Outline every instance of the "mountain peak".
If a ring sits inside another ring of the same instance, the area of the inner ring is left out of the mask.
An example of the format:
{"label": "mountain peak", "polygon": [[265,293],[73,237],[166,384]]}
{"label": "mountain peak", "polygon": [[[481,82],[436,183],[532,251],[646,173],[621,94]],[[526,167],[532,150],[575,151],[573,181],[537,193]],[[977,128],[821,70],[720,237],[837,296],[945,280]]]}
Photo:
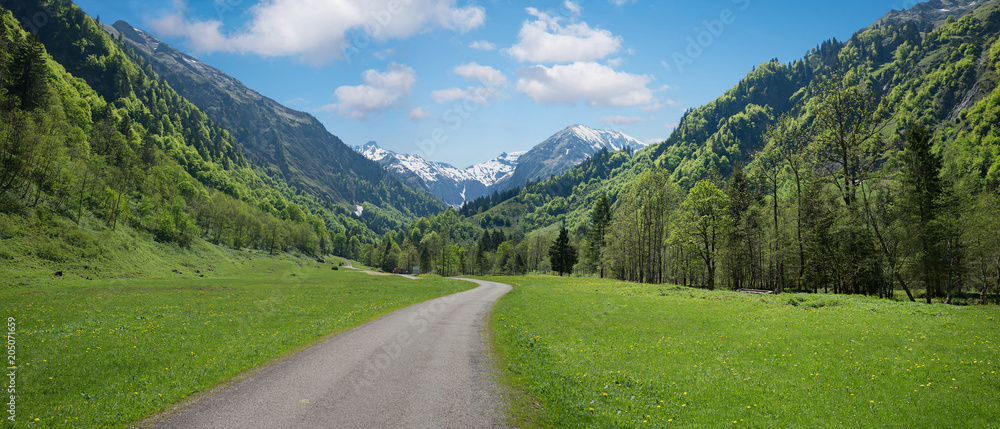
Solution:
{"label": "mountain peak", "polygon": [[913,21],[922,21],[933,23],[936,27],[941,25],[949,17],[959,17],[988,2],[984,0],[931,0],[918,3],[908,9],[900,10],[894,10],[887,14],[877,21],[874,25],[889,23],[894,23],[898,24]]}
{"label": "mountain peak", "polygon": [[580,164],[603,149],[617,151],[630,147],[636,149],[646,147],[646,144],[621,132],[595,129],[581,124],[576,124],[566,128],[552,136],[526,153],[518,154],[517,167],[512,174],[502,179],[493,187],[498,190],[505,190],[520,186],[531,180],[543,179],[556,174],[560,174]]}
{"label": "mountain peak", "polygon": [[615,151],[624,149],[625,147],[642,148],[648,145],[636,139],[621,132],[595,129],[581,124],[576,124],[566,128],[553,136],[548,140],[554,142],[571,138],[576,138],[592,146],[595,151],[604,148]]}
{"label": "mountain peak", "polygon": [[370,141],[361,146],[357,146],[353,147],[354,150],[370,160],[377,162],[381,161],[386,158],[395,155],[395,154],[379,146],[376,141]]}

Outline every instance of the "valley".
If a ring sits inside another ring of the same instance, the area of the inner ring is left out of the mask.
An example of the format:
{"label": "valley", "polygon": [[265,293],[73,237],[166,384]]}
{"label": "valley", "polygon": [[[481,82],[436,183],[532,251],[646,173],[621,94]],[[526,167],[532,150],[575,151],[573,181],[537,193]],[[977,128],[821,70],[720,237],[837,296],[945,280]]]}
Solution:
{"label": "valley", "polygon": [[272,365],[330,337],[407,306],[471,288],[471,283],[445,279],[423,279],[416,281],[393,277],[374,276],[351,270],[331,270],[333,264],[304,259],[245,253],[192,266],[179,266],[178,272],[162,278],[91,281],[69,278],[33,282],[32,286],[6,287],[0,293],[6,317],[15,318],[23,335],[18,338],[20,364],[16,371],[23,387],[18,390],[19,405],[14,426],[73,427],[131,427],[144,418],[237,379],[252,377],[256,367]]}
{"label": "valley", "polygon": [[[1000,416],[996,319],[1000,312],[1000,0],[929,0],[899,10],[880,4],[815,5],[822,23],[789,5],[734,5],[677,4],[670,14],[650,2],[566,2],[504,9],[486,2],[431,0],[423,7],[357,3],[257,2],[215,10],[194,2],[167,2],[159,19],[94,0],[0,0],[0,317],[16,323],[16,427],[133,427],[192,399],[217,398],[222,420],[239,405],[222,391],[305,350],[342,367],[295,375],[305,381],[355,372],[367,357],[340,362],[350,351],[314,346],[331,338],[364,338],[363,324],[389,340],[413,324],[385,322],[463,293],[462,321],[438,326],[414,347],[426,358],[434,350],[474,364],[477,381],[436,382],[448,364],[422,375],[401,366],[371,394],[390,401],[331,399],[320,386],[308,391],[325,405],[266,417],[296,426],[330,426],[342,414],[361,427],[448,416],[447,426],[517,427],[816,426],[990,427]],[[501,413],[488,419],[462,420],[453,392]],[[405,153],[426,135],[442,137],[435,153]],[[700,21],[713,43],[698,43],[685,32]],[[788,48],[819,29],[830,33],[813,46]],[[683,52],[690,62],[680,71],[670,61]],[[841,22],[863,19],[845,38]],[[108,26],[94,11],[116,14]],[[179,416],[187,427],[202,414]],[[376,419],[371,406],[392,408]],[[329,412],[340,405],[365,412]],[[435,335],[459,325],[462,334]]]}

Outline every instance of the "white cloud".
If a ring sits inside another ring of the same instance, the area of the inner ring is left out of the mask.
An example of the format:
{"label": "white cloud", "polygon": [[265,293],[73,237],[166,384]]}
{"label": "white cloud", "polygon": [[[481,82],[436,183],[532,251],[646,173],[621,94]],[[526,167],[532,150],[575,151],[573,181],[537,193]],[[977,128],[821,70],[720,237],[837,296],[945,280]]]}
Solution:
{"label": "white cloud", "polygon": [[582,11],[582,7],[577,3],[569,0],[565,0],[563,4],[563,8],[574,15],[580,15]]}
{"label": "white cloud", "polygon": [[644,106],[654,102],[652,90],[646,85],[654,79],[647,75],[636,75],[616,71],[610,67],[592,62],[578,62],[568,65],[557,65],[550,68],[540,65],[521,69],[517,89],[536,102],[542,104],[572,104],[582,101],[593,107],[620,106]]}
{"label": "white cloud", "polygon": [[455,73],[461,76],[471,83],[478,83],[485,86],[498,87],[503,87],[507,85],[507,79],[505,75],[498,70],[488,66],[484,66],[480,65],[475,62],[471,62],[458,66],[454,70]]}
{"label": "white cloud", "polygon": [[610,59],[606,62],[609,66],[617,68],[624,64],[625,60],[620,57],[616,57],[618,58],[614,58]]}
{"label": "white cloud", "polygon": [[417,122],[429,119],[433,116],[431,113],[424,111],[422,107],[417,107],[411,111],[409,115],[409,119],[415,122]]}
{"label": "white cloud", "polygon": [[[653,112],[661,110],[667,107],[678,107],[683,104],[671,99],[664,100],[657,98],[651,103],[641,108],[644,112]],[[670,88],[669,86],[665,85],[656,91],[662,91]]]}
{"label": "white cloud", "polygon": [[636,124],[641,123],[646,121],[646,118],[636,117],[628,117],[617,115],[613,116],[606,116],[601,118],[601,121],[607,124],[612,125],[621,125]]}
{"label": "white cloud", "polygon": [[237,30],[224,32],[220,20],[199,20],[186,17],[186,0],[174,0],[176,11],[152,22],[152,28],[163,36],[183,37],[199,52],[224,52],[251,53],[267,57],[284,56],[298,56],[316,65],[334,60],[348,60],[371,47],[372,43],[395,39],[405,39],[428,29],[439,28],[464,32],[480,27],[485,21],[485,9],[476,5],[456,6],[456,0],[263,0],[248,11],[251,18],[245,26]]}
{"label": "white cloud", "polygon": [[609,31],[591,27],[585,22],[562,24],[562,18],[551,16],[534,8],[527,8],[527,12],[537,19],[534,21],[525,21],[519,33],[519,43],[505,50],[520,62],[545,63],[568,63],[580,61],[594,61],[611,55],[619,51],[623,40]]}
{"label": "white cloud", "polygon": [[479,85],[463,89],[456,87],[433,91],[430,96],[438,103],[445,103],[456,100],[467,99],[473,99],[480,103],[485,104],[504,95],[504,90],[508,85],[508,81],[505,75],[498,70],[488,66],[484,66],[473,62],[456,66],[453,71],[464,78],[470,83]]}
{"label": "white cloud", "polygon": [[372,53],[374,57],[380,60],[384,60],[388,59],[392,57],[396,54],[396,48],[390,48]]}
{"label": "white cloud", "polygon": [[664,127],[671,130],[676,129],[679,125],[679,123],[667,123],[669,124],[665,124]]}
{"label": "white cloud", "polygon": [[414,70],[408,66],[392,63],[384,73],[373,69],[365,71],[362,75],[364,84],[353,86],[342,86],[336,89],[335,94],[339,103],[326,106],[321,110],[332,110],[347,118],[363,120],[374,114],[399,106],[404,98],[411,92],[413,85],[416,81],[416,76]]}
{"label": "white cloud", "polygon": [[484,51],[492,51],[496,50],[496,45],[490,42],[481,40],[477,40],[472,42],[469,46],[473,49]]}
{"label": "white cloud", "polygon": [[636,1],[637,0],[609,0],[610,3],[616,6],[622,6],[628,3]]}
{"label": "white cloud", "polygon": [[665,139],[667,138],[649,138],[642,141],[648,146],[649,146],[661,143],[667,140]]}
{"label": "white cloud", "polygon": [[470,93],[463,89],[454,87],[452,88],[432,91],[431,96],[434,101],[438,103],[446,103],[451,101],[465,99],[470,97]]}

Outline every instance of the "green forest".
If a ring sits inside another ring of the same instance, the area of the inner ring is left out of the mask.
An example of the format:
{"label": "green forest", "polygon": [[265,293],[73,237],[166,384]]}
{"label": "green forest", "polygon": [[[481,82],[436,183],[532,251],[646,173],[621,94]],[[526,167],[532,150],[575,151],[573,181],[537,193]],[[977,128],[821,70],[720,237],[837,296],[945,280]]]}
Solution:
{"label": "green forest", "polygon": [[[881,22],[845,41],[827,40],[794,63],[764,62],[718,100],[687,112],[678,128],[667,141],[637,152],[601,152],[563,175],[467,203],[461,210],[421,219],[401,233],[388,234],[357,256],[374,266],[421,266],[447,273],[570,273],[649,283],[672,283],[691,287],[859,294],[927,302],[1000,303],[1000,238],[993,232],[1000,223],[1000,146],[997,139],[1000,60],[1000,14],[994,1],[963,17],[939,22]],[[570,250],[555,251],[556,236],[565,228],[570,232]],[[578,262],[564,272],[560,253],[570,251]]]}
{"label": "green forest", "polygon": [[[678,284],[691,287],[856,294],[927,302],[1000,303],[1000,140],[995,126],[1000,122],[1000,11],[996,2],[984,3],[965,16],[944,21],[881,21],[844,41],[828,40],[792,63],[765,62],[715,101],[688,111],[668,140],[638,151],[601,151],[567,173],[448,209],[422,193],[375,181],[356,184],[369,198],[360,217],[353,205],[292,185],[280,171],[254,161],[233,135],[172,89],[149,65],[71,3],[42,2],[0,13],[0,240],[0,258],[8,267],[25,264],[47,270],[114,257],[108,237],[162,243],[182,252],[197,243],[272,253],[289,251],[315,258],[336,254],[387,271],[419,269],[434,274],[550,274],[607,277],[634,282]],[[47,25],[29,34],[18,21],[43,12]]]}
{"label": "green forest", "polygon": [[[174,246],[180,253],[198,241],[239,249],[254,249],[271,253],[290,252],[319,257],[330,254],[351,254],[382,231],[398,228],[416,217],[408,208],[365,203],[363,220],[351,208],[292,186],[277,172],[249,162],[233,136],[173,90],[147,63],[99,28],[99,24],[69,2],[49,2],[31,5],[24,17],[45,17],[41,34],[26,32],[12,12],[0,8],[0,197],[0,258],[13,266],[23,265],[55,271],[71,266],[90,266],[117,258],[117,238],[133,244],[150,240]],[[430,197],[422,196],[423,214],[438,210]],[[47,47],[58,46],[61,61],[54,60]],[[373,190],[389,199],[390,189]]]}

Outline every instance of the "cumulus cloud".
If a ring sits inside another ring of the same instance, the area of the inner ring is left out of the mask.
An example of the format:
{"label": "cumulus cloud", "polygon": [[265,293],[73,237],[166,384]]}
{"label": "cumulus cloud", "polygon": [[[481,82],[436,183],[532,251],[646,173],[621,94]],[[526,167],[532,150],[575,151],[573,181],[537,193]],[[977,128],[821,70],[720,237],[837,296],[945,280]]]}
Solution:
{"label": "cumulus cloud", "polygon": [[[534,8],[526,8],[527,12],[537,19],[533,21],[525,21],[519,33],[519,42],[505,51],[521,62],[529,62],[541,64],[550,63],[568,63],[580,61],[594,61],[615,54],[621,47],[622,39],[606,30],[590,27],[586,22],[574,22],[563,25],[564,18],[551,16]],[[579,5],[567,1],[578,9]]]}
{"label": "cumulus cloud", "polygon": [[628,117],[617,115],[613,116],[606,116],[601,118],[601,121],[607,124],[612,125],[621,125],[636,124],[641,123],[646,121],[646,118],[636,117]]}
{"label": "cumulus cloud", "polygon": [[446,103],[451,101],[464,99],[470,97],[470,93],[464,89],[454,87],[452,88],[432,91],[431,96],[434,101],[438,103]]}
{"label": "cumulus cloud", "polygon": [[411,111],[409,115],[409,119],[415,122],[417,122],[425,120],[430,119],[433,115],[428,112],[424,111],[422,107],[417,107]]}
{"label": "cumulus cloud", "polygon": [[493,100],[503,96],[504,90],[508,85],[508,81],[505,75],[497,69],[472,62],[460,65],[454,68],[454,73],[466,79],[470,83],[478,86],[470,86],[465,89],[455,87],[431,92],[431,97],[438,103],[445,103],[456,100],[473,99],[481,103],[486,104]]}
{"label": "cumulus cloud", "polygon": [[492,51],[496,50],[496,45],[490,42],[481,40],[477,40],[472,42],[469,46],[473,49],[484,51]]}
{"label": "cumulus cloud", "polygon": [[500,87],[507,85],[507,79],[505,75],[497,69],[487,66],[478,65],[476,61],[458,66],[454,70],[455,73],[461,76],[471,83],[478,83],[485,86]]}
{"label": "cumulus cloud", "polygon": [[200,20],[186,16],[186,4],[184,0],[174,0],[175,12],[151,22],[152,28],[161,35],[185,38],[199,52],[224,52],[251,53],[267,57],[286,56],[298,56],[312,63],[323,63],[335,60],[348,60],[370,47],[371,43],[395,39],[405,39],[427,29],[440,28],[462,32],[466,32],[479,27],[485,22],[485,9],[476,5],[456,6],[456,0],[324,0],[263,0],[249,10],[250,20],[243,28],[230,32],[223,32],[220,20]]}
{"label": "cumulus cloud", "polygon": [[322,110],[335,111],[342,116],[353,119],[364,120],[371,116],[392,108],[398,107],[406,96],[410,93],[416,80],[416,75],[413,69],[407,66],[392,62],[384,73],[373,69],[365,71],[362,75],[364,83],[354,86],[341,86],[334,92],[339,102],[324,107]]}
{"label": "cumulus cloud", "polygon": [[574,104],[581,101],[593,107],[645,106],[654,102],[653,91],[646,86],[654,79],[647,75],[636,75],[617,71],[608,66],[592,62],[576,62],[569,65],[557,65],[550,68],[539,65],[521,69],[516,89],[536,102],[542,104]]}

